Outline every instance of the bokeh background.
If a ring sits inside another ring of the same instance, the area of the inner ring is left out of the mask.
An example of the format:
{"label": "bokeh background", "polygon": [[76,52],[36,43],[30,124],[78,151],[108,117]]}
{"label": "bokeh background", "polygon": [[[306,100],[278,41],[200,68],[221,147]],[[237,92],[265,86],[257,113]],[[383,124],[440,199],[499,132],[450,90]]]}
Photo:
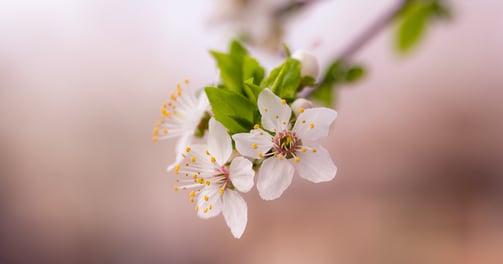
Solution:
{"label": "bokeh background", "polygon": [[[503,263],[503,2],[494,0],[451,0],[454,17],[450,23],[439,23],[431,29],[420,47],[405,57],[393,51],[393,27],[386,29],[363,48],[354,59],[368,66],[368,76],[356,85],[338,89],[336,106],[339,116],[325,143],[339,169],[336,178],[330,183],[313,184],[298,177],[280,199],[269,202],[262,201],[255,190],[245,195],[249,209],[248,227],[241,240],[234,239],[221,216],[205,221],[196,216],[186,194],[172,191],[174,177],[164,171],[173,158],[174,141],[151,142],[152,127],[159,116],[159,107],[176,83],[189,76],[193,89],[216,81],[215,65],[207,49],[225,50],[232,35],[228,28],[214,25],[212,18],[217,8],[212,1],[151,1],[17,0],[0,2],[0,263],[408,263]],[[317,55],[323,68],[360,32],[393,4],[393,0],[320,1],[286,23],[285,40],[292,49],[305,48]],[[269,71],[282,59],[252,47],[251,51],[261,59]]]}

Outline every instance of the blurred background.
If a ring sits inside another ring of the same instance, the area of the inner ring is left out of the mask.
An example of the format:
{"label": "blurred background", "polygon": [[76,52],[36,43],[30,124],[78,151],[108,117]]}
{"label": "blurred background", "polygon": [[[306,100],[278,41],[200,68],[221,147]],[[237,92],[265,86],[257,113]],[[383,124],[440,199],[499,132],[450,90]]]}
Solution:
{"label": "blurred background", "polygon": [[[245,195],[248,203],[248,226],[241,240],[234,239],[221,216],[205,221],[196,216],[186,194],[173,191],[174,177],[164,170],[173,159],[175,141],[151,142],[152,127],[159,116],[160,106],[176,83],[188,77],[194,89],[216,81],[216,67],[207,49],[225,50],[234,31],[218,21],[221,1],[148,1],[19,0],[0,3],[0,263],[362,263],[503,263],[503,62],[503,2],[494,0],[451,0],[453,21],[433,26],[419,47],[404,57],[393,50],[393,27],[387,28],[358,52],[354,60],[366,64],[368,73],[364,80],[350,87],[340,87],[336,95],[339,115],[325,143],[339,169],[336,178],[328,183],[314,184],[297,177],[281,198],[270,202],[262,201],[255,190]],[[359,33],[394,4],[394,0],[319,1],[285,23],[284,39],[291,49],[310,49],[318,58],[323,69]],[[282,58],[250,46],[251,51],[271,70]]]}

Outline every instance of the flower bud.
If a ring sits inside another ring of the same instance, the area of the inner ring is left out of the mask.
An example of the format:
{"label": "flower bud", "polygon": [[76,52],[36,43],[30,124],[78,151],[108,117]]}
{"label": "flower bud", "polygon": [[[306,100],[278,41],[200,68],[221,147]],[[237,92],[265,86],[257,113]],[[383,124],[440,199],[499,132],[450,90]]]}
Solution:
{"label": "flower bud", "polygon": [[298,50],[293,53],[291,57],[300,61],[301,63],[301,77],[304,77],[309,76],[315,79],[317,78],[319,71],[319,67],[317,59],[315,56],[308,52],[303,50]]}
{"label": "flower bud", "polygon": [[291,107],[293,111],[297,116],[304,111],[304,109],[312,108],[313,106],[312,102],[303,98],[297,98],[291,105]]}

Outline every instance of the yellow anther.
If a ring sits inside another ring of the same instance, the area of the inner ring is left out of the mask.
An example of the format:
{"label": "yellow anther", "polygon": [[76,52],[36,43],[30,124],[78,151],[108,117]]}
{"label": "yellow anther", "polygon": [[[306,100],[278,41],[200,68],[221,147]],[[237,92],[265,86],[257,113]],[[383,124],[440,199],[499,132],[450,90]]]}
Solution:
{"label": "yellow anther", "polygon": [[224,188],[220,188],[219,191],[220,194],[224,194]]}
{"label": "yellow anther", "polygon": [[259,129],[260,128],[259,124],[255,124],[253,128],[255,129]]}
{"label": "yellow anther", "polygon": [[186,152],[190,152],[191,150],[191,148],[190,147],[186,147],[185,151],[186,149]]}
{"label": "yellow anther", "polygon": [[268,112],[268,108],[266,107],[262,110],[264,110],[264,112]]}
{"label": "yellow anther", "polygon": [[194,174],[193,177],[193,179],[197,179],[198,175],[199,174]]}
{"label": "yellow anther", "polygon": [[208,180],[206,180],[205,184],[208,186],[210,186],[211,182]]}
{"label": "yellow anther", "polygon": [[307,150],[305,147],[302,147],[301,150],[301,152],[305,153]]}
{"label": "yellow anther", "polygon": [[288,124],[284,121],[281,123],[284,125]]}
{"label": "yellow anther", "polygon": [[177,97],[178,96],[174,93],[171,94],[171,99],[176,101]]}
{"label": "yellow anther", "polygon": [[157,142],[158,138],[157,136],[153,136],[152,139],[153,142]]}
{"label": "yellow anther", "polygon": [[177,164],[175,167],[175,174],[178,174],[180,169],[180,164]]}
{"label": "yellow anther", "polygon": [[199,206],[196,205],[195,208],[196,213],[199,209]]}
{"label": "yellow anther", "polygon": [[189,200],[191,203],[194,203],[195,201],[194,197],[190,197]]}
{"label": "yellow anther", "polygon": [[283,155],[281,154],[278,155],[279,160],[283,160]]}
{"label": "yellow anther", "polygon": [[197,181],[197,183],[202,184],[204,183],[204,179],[203,178],[199,178]]}
{"label": "yellow anther", "polygon": [[195,191],[191,191],[189,194],[190,197],[194,197],[195,195]]}
{"label": "yellow anther", "polygon": [[301,122],[303,123],[301,124],[305,124],[306,122],[306,120],[304,118]]}
{"label": "yellow anther", "polygon": [[181,84],[180,83],[176,83],[176,87],[178,91],[179,90],[181,89]]}
{"label": "yellow anther", "polygon": [[196,157],[192,156],[191,158],[191,162],[196,162]]}
{"label": "yellow anther", "polygon": [[217,161],[216,160],[215,157],[211,157],[210,161],[213,163]]}
{"label": "yellow anther", "polygon": [[205,201],[208,201],[209,199],[209,197],[205,195],[204,198]]}
{"label": "yellow anther", "polygon": [[259,151],[258,156],[259,158],[263,158],[263,154],[260,152]]}
{"label": "yellow anther", "polygon": [[207,150],[205,151],[206,155],[210,155],[209,151]]}
{"label": "yellow anther", "polygon": [[275,115],[275,118],[278,119],[279,119],[279,115]]}
{"label": "yellow anther", "polygon": [[312,152],[315,153],[318,151],[314,148],[312,148]]}
{"label": "yellow anther", "polygon": [[168,117],[170,116],[170,112],[169,111],[168,112],[166,108],[162,108],[161,111],[162,116],[164,117]]}
{"label": "yellow anther", "polygon": [[181,156],[184,158],[187,156],[183,153],[181,153]]}
{"label": "yellow anther", "polygon": [[187,84],[189,84],[190,80],[188,79],[184,79],[184,83]]}
{"label": "yellow anther", "polygon": [[295,157],[294,161],[295,159],[295,162],[299,163],[297,162],[300,162],[300,158],[299,157]]}
{"label": "yellow anther", "polygon": [[315,127],[314,123],[311,123],[310,126],[311,129]]}
{"label": "yellow anther", "polygon": [[257,149],[258,147],[256,143],[253,143],[252,146],[253,149]]}
{"label": "yellow anther", "polygon": [[281,102],[282,105],[285,105],[286,104],[286,100],[282,99]]}
{"label": "yellow anther", "polygon": [[174,191],[178,191],[179,189],[179,187],[175,185],[176,186],[173,186]]}
{"label": "yellow anther", "polygon": [[213,207],[212,204],[211,205],[210,203],[208,208],[209,208],[211,211]]}
{"label": "yellow anther", "polygon": [[206,208],[202,211],[205,213],[209,212],[208,211],[208,208]]}
{"label": "yellow anther", "polygon": [[300,113],[302,113],[306,110],[303,108],[299,108],[298,111]]}
{"label": "yellow anther", "polygon": [[168,134],[168,129],[167,128],[163,128],[162,132],[164,133],[162,134]]}
{"label": "yellow anther", "polygon": [[176,182],[179,183],[181,181],[178,179],[176,179]]}
{"label": "yellow anther", "polygon": [[158,135],[159,131],[159,127],[155,127],[153,131],[153,133],[154,135]]}

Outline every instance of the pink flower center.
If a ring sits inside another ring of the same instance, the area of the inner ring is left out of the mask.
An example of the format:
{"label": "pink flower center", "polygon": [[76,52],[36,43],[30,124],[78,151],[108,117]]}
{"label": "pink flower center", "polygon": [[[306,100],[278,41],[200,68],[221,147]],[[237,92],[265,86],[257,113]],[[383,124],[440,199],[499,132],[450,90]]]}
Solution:
{"label": "pink flower center", "polygon": [[286,130],[279,132],[274,136],[273,141],[273,152],[277,155],[281,154],[283,157],[287,158],[291,158],[295,156],[297,147],[301,145],[301,140],[296,136],[294,132]]}

